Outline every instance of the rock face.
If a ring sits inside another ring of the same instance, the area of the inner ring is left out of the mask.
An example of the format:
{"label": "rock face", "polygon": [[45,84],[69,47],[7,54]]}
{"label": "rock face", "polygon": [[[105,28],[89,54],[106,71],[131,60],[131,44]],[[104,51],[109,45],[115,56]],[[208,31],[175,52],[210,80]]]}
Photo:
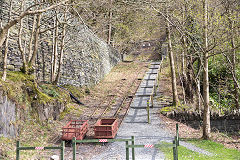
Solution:
{"label": "rock face", "polygon": [[18,126],[17,121],[17,120],[21,120],[22,123],[25,120],[27,116],[25,115],[26,113],[31,111],[32,115],[41,122],[45,122],[49,120],[56,120],[59,118],[60,114],[64,109],[66,105],[62,102],[54,101],[47,103],[39,103],[38,101],[34,101],[31,103],[31,107],[28,109],[23,110],[19,109],[18,105],[7,97],[7,95],[3,95],[3,91],[0,91],[0,136],[7,137],[14,137],[18,135],[19,124]]}
{"label": "rock face", "polygon": [[3,92],[0,92],[0,136],[3,135],[4,137],[8,137],[9,136],[13,137],[17,135],[17,129],[15,124],[14,126],[16,119],[16,104],[10,100],[8,99],[6,95],[3,95]]}
{"label": "rock face", "polygon": [[54,102],[49,103],[43,104],[45,103],[40,104],[36,102],[32,102],[31,106],[32,110],[34,110],[35,113],[37,113],[37,117],[41,122],[46,121],[50,120],[48,119],[57,120],[59,117],[60,113],[64,110],[65,106],[64,103],[61,103],[56,101]]}
{"label": "rock face", "polygon": [[60,79],[60,83],[65,84],[79,85],[83,85],[96,84],[100,80],[108,73],[110,72],[111,68],[121,61],[121,57],[119,53],[113,48],[107,45],[104,41],[100,39],[96,36],[88,29],[82,25],[77,25],[78,22],[72,22],[73,24],[76,23],[75,27],[69,27],[67,34],[67,40],[69,44],[74,44],[74,46],[69,46],[64,57],[62,71],[62,75]]}
{"label": "rock face", "polygon": [[[120,55],[117,51],[95,35],[87,28],[80,24],[77,25],[77,21],[75,27],[69,26],[67,32],[66,36],[67,46],[64,53],[62,65],[61,70],[61,76],[59,82],[61,84],[67,84],[81,86],[86,85],[86,86],[98,83],[112,68],[114,66],[122,60]],[[51,61],[52,46],[52,42],[44,41],[40,45],[36,63],[35,67],[37,79],[41,81],[50,81],[51,69],[52,59]],[[11,70],[19,71],[22,64],[19,52],[15,45],[10,44],[9,48],[9,52],[8,69]],[[13,40],[16,44],[18,42]]]}

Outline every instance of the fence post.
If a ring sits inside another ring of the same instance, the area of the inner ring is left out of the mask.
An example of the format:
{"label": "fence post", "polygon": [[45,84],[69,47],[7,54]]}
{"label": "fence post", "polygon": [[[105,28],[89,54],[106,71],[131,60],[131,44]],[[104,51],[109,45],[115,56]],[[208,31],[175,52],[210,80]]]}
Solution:
{"label": "fence post", "polygon": [[152,92],[151,99],[151,105],[152,103],[151,108],[153,108],[153,94]]}
{"label": "fence post", "polygon": [[179,146],[179,126],[177,122],[176,127],[176,138],[177,146]]}
{"label": "fence post", "polygon": [[65,145],[65,141],[62,141],[61,144],[61,148],[62,146],[61,151],[61,160],[64,160],[64,155]]}
{"label": "fence post", "polygon": [[176,160],[177,160],[176,155],[176,143],[174,138],[173,143],[173,159]]}
{"label": "fence post", "polygon": [[129,160],[129,152],[128,141],[126,141],[126,160]]}
{"label": "fence post", "polygon": [[[135,160],[135,150],[133,146],[132,151],[132,160]],[[132,138],[132,145],[135,145],[135,141],[134,143],[135,139],[133,135]]]}
{"label": "fence post", "polygon": [[150,114],[149,111],[150,113],[149,109],[150,111],[149,106],[149,99],[147,102],[147,112],[148,124],[150,124]]}
{"label": "fence post", "polygon": [[72,143],[73,147],[73,160],[76,160],[76,137],[73,137]]}
{"label": "fence post", "polygon": [[20,158],[20,152],[19,148],[20,146],[20,142],[18,140],[16,143],[16,160],[19,160]]}
{"label": "fence post", "polygon": [[178,160],[178,143],[177,145],[178,141],[177,143],[177,137],[175,137],[176,145],[175,146],[175,150],[176,160]]}
{"label": "fence post", "polygon": [[156,88],[157,88],[156,84],[154,84],[154,96],[156,96]]}

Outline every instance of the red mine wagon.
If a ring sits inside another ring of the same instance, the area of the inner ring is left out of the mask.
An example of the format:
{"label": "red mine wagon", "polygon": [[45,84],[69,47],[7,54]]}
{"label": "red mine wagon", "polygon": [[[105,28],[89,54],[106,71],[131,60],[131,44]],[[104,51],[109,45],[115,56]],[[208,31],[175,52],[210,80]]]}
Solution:
{"label": "red mine wagon", "polygon": [[114,138],[116,135],[118,128],[118,123],[117,119],[113,118],[114,119],[100,119],[95,123],[94,128],[94,134],[95,132],[94,138]]}
{"label": "red mine wagon", "polygon": [[61,129],[63,129],[62,134],[62,138],[60,139],[65,140],[72,140],[73,137],[76,137],[77,140],[82,140],[85,136],[88,130],[88,120],[71,120],[66,126]]}

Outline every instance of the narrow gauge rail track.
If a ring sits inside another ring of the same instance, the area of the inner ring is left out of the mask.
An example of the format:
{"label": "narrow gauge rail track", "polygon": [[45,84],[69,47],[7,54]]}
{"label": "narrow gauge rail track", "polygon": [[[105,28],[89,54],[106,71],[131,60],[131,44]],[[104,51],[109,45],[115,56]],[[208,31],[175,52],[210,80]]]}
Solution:
{"label": "narrow gauge rail track", "polygon": [[[112,94],[108,95],[106,99],[101,102],[100,104],[96,105],[94,111],[89,115],[88,119],[92,121],[94,122],[92,123],[94,123],[104,115],[113,104],[115,100],[116,97],[117,96]],[[117,93],[122,88],[124,84],[123,80],[121,80],[121,82],[119,86],[114,90],[114,93]]]}
{"label": "narrow gauge rail track", "polygon": [[[119,126],[120,126],[123,121],[124,118],[127,114],[129,110],[130,106],[131,103],[138,89],[140,84],[143,77],[139,78],[139,76],[141,72],[138,72],[136,76],[132,82],[130,82],[130,86],[128,87],[129,89],[120,97],[118,101],[117,101],[113,98],[117,98],[117,95],[109,95],[101,102],[97,105],[93,106],[96,107],[90,115],[86,117],[89,121],[90,128],[89,129],[90,135],[93,134],[93,126],[96,122],[99,119],[104,117],[105,118],[110,118],[115,117],[113,118],[118,118]],[[114,93],[118,93],[123,87],[126,79],[122,79],[121,82],[114,91]],[[67,151],[66,157],[68,157],[71,159],[72,154],[71,153],[71,147],[66,147],[66,151]],[[95,150],[97,147],[97,145],[93,145],[95,146],[92,146],[92,150]],[[85,144],[76,144],[78,148],[82,145],[87,145]],[[114,104],[113,101],[114,101],[116,102]]]}
{"label": "narrow gauge rail track", "polygon": [[[116,97],[114,95],[108,96],[107,101],[108,101],[107,105],[102,106],[105,102],[106,104],[106,100],[101,102],[99,105],[101,107],[97,107],[92,113],[89,117],[90,123],[90,128],[93,129],[92,125],[100,118],[104,116],[109,117],[113,117],[118,118],[119,126],[120,126],[124,118],[127,114],[131,103],[134,96],[139,86],[142,79],[139,79],[138,77],[140,73],[141,72],[138,72],[136,77],[131,83],[127,92],[120,98],[120,102],[116,104],[114,108],[108,108],[113,105],[111,104],[112,100]],[[66,155],[66,157],[71,157],[71,147],[66,147],[66,151],[68,152]],[[120,85],[117,89],[114,89],[117,91],[123,87],[124,81],[123,79]],[[107,113],[108,109],[114,109],[110,112],[112,113]],[[94,145],[93,150],[95,150],[97,146],[95,146]],[[76,144],[78,148],[81,144]],[[137,87],[136,88],[136,89],[133,88]],[[128,94],[131,93],[131,95]],[[132,91],[133,89],[133,93]]]}
{"label": "narrow gauge rail track", "polygon": [[[140,73],[138,72],[137,76],[134,80],[129,88],[128,92],[126,92],[122,99],[122,100],[120,104],[114,114],[113,117],[115,117],[119,119],[119,126],[120,126],[124,118],[127,114],[129,110],[131,104],[137,90],[138,90],[140,83],[142,79],[139,79],[138,77]],[[136,89],[133,88],[137,87],[136,88]],[[128,94],[131,93],[130,95]]]}
{"label": "narrow gauge rail track", "polygon": [[[115,96],[111,96],[111,98],[109,98],[108,103],[105,107],[102,107],[101,105],[94,110],[93,114],[91,114],[90,119],[94,119],[95,121],[95,122],[99,119],[103,117],[106,118],[110,118],[114,117],[119,119],[119,125],[120,125],[123,119],[128,112],[129,107],[136,92],[140,83],[138,82],[142,79],[138,79],[138,77],[140,73],[138,71],[136,78],[131,82],[128,90],[124,94],[124,95],[119,98],[119,100],[114,103],[113,103]],[[122,88],[124,84],[124,79],[121,83],[120,87],[114,90],[118,91]],[[92,117],[97,113],[98,113],[100,112],[99,116],[94,118]],[[135,88],[136,86],[136,88],[132,93],[133,88]],[[120,117],[120,113],[122,110],[123,115],[122,113]],[[103,112],[100,111],[102,110]]]}

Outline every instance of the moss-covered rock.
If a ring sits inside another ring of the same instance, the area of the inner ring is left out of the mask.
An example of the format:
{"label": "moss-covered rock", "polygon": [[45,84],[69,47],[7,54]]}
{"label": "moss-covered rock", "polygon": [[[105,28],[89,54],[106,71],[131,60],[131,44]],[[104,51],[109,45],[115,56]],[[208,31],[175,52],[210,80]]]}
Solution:
{"label": "moss-covered rock", "polygon": [[[51,84],[42,84],[44,83],[39,84],[35,81],[35,77],[32,75],[27,75],[20,72],[7,72],[7,80],[5,81],[0,80],[0,101],[2,105],[6,106],[1,109],[8,107],[6,105],[10,104],[14,104],[13,113],[9,113],[4,116],[12,115],[14,120],[9,120],[6,122],[7,117],[5,117],[4,123],[12,123],[16,124],[15,130],[20,130],[19,129],[18,124],[25,123],[24,121],[28,119],[33,119],[41,124],[45,124],[50,120],[56,120],[60,118],[60,114],[63,118],[67,113],[74,112],[78,115],[82,113],[81,109],[76,107],[72,107],[68,104],[72,104],[70,97],[68,92],[63,89]],[[82,88],[68,85],[70,86],[66,86],[67,90],[73,93],[79,99],[85,95],[85,94],[90,92],[88,88]],[[19,120],[23,122],[19,123],[14,122]],[[1,132],[1,126],[0,128],[0,134]],[[68,107],[65,109],[66,105]],[[15,136],[16,134],[14,130]]]}

